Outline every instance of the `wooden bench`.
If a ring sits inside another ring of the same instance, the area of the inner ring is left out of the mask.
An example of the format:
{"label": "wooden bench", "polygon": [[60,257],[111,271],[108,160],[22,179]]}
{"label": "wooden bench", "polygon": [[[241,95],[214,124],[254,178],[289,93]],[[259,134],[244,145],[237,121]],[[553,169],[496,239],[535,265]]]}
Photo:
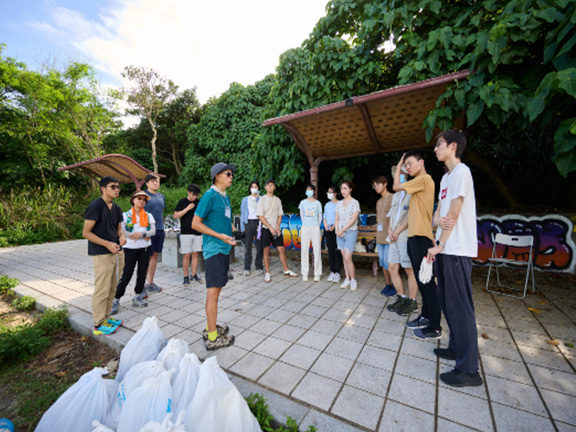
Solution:
{"label": "wooden bench", "polygon": [[[358,230],[357,243],[362,241],[362,239],[366,239],[365,243],[367,244],[371,241],[376,238],[376,225],[367,225],[363,226],[359,225]],[[354,257],[363,257],[372,259],[372,264],[373,274],[375,277],[378,276],[379,267],[378,256],[376,249],[375,248],[375,252],[353,252],[352,255]],[[329,252],[324,248],[321,253],[327,254]]]}

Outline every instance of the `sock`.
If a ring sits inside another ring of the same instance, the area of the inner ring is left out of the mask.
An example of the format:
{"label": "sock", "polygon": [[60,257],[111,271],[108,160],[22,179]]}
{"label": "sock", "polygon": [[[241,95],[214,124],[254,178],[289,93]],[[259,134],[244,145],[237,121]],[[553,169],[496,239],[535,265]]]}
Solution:
{"label": "sock", "polygon": [[406,298],[408,296],[404,295],[401,295],[402,298]]}
{"label": "sock", "polygon": [[213,332],[209,332],[208,335],[209,340],[213,342],[217,339],[218,334],[217,330]]}

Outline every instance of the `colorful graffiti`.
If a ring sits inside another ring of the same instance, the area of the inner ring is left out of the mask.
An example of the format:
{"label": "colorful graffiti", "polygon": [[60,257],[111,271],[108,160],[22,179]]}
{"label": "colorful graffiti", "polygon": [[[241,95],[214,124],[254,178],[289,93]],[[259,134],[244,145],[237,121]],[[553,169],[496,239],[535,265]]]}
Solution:
{"label": "colorful graffiti", "polygon": [[[539,270],[575,273],[576,269],[576,245],[572,239],[573,225],[572,221],[564,216],[554,215],[527,218],[519,215],[508,215],[500,217],[491,215],[478,216],[478,244],[479,248],[478,257],[474,262],[479,265],[485,265],[493,250],[493,238],[496,233],[524,235],[528,234],[534,236],[534,249],[533,258],[535,267]],[[300,239],[301,219],[299,215],[293,214],[287,214],[282,217],[281,228],[285,248],[297,250],[301,248]],[[376,223],[374,214],[360,214],[360,221],[361,225],[372,225]],[[239,219],[235,219],[235,223],[239,228]],[[517,251],[515,256],[519,256]]]}
{"label": "colorful graffiti", "polygon": [[[533,261],[536,268],[542,270],[574,273],[576,268],[576,246],[572,238],[573,224],[568,218],[558,215],[548,215],[540,217],[532,217],[528,218],[518,215],[508,215],[500,217],[489,215],[478,216],[478,244],[479,248],[478,257],[475,261],[476,264],[485,265],[493,250],[493,239],[496,233],[523,235],[532,235],[534,239]],[[515,258],[510,251],[508,258]]]}

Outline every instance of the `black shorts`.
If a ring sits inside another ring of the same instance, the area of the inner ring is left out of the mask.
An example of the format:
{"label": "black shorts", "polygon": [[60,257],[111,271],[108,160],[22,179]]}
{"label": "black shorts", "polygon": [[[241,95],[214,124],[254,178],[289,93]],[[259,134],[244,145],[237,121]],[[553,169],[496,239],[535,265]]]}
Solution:
{"label": "black shorts", "polygon": [[284,247],[284,245],[283,236],[281,235],[274,239],[271,233],[271,231],[265,228],[262,228],[261,233],[261,237],[262,247],[270,247],[271,244],[276,247]]}
{"label": "black shorts", "polygon": [[216,254],[207,259],[204,260],[206,288],[221,288],[225,286],[228,280],[229,262],[229,255],[220,254]]}
{"label": "black shorts", "polygon": [[161,253],[163,249],[163,245],[165,240],[165,231],[163,230],[157,230],[155,235],[151,238],[149,252],[150,256],[151,256],[155,253]]}

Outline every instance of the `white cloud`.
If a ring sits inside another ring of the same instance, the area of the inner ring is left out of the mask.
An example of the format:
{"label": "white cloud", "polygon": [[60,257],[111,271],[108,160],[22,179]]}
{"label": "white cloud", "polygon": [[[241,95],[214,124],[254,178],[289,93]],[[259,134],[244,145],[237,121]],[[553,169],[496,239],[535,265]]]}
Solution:
{"label": "white cloud", "polygon": [[277,0],[213,1],[183,0],[117,0],[100,13],[100,17],[85,17],[80,12],[59,7],[53,9],[51,23],[38,23],[37,28],[44,24],[44,30],[58,37],[66,37],[69,43],[89,57],[97,69],[117,77],[127,65],[150,67],[171,79],[183,89],[196,86],[199,99],[204,103],[209,97],[217,96],[226,90],[231,82],[249,85],[274,72],[280,54],[288,49],[299,46],[312,30],[320,17],[324,16],[327,0],[294,0],[289,3]]}

